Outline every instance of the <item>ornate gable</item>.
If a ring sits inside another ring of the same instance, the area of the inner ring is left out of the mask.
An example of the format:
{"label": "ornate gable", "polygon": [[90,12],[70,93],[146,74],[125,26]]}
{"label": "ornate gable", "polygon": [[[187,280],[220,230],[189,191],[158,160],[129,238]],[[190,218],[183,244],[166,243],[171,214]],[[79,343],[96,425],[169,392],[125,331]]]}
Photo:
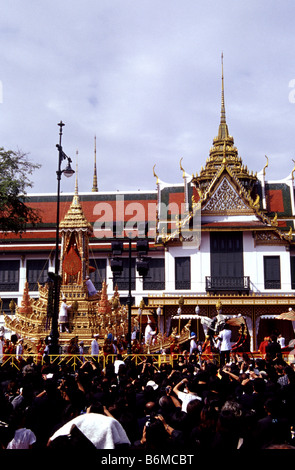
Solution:
{"label": "ornate gable", "polygon": [[253,209],[246,203],[244,199],[239,193],[234,185],[226,175],[224,175],[219,183],[211,194],[209,200],[206,201],[202,208],[202,215],[217,215],[221,215],[228,214],[232,215],[241,214],[241,213],[246,215],[253,214]]}

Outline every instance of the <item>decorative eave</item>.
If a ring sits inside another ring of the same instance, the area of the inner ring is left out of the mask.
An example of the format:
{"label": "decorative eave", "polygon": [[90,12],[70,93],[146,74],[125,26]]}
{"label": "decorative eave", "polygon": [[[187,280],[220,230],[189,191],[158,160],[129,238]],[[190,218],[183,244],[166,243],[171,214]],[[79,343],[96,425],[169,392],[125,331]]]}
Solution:
{"label": "decorative eave", "polygon": [[255,246],[270,246],[279,245],[288,246],[291,242],[292,244],[292,234],[283,234],[279,231],[275,229],[276,230],[255,231],[253,232],[254,242]]}

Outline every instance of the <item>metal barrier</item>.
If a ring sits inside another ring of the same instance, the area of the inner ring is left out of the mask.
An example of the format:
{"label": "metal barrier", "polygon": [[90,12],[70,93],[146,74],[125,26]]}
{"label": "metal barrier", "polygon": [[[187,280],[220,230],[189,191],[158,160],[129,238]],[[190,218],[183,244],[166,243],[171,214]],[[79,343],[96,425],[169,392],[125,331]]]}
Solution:
{"label": "metal barrier", "polygon": [[[6,366],[10,366],[19,370],[25,365],[34,363],[40,365],[53,364],[59,366],[64,365],[73,369],[74,371],[78,369],[86,362],[92,362],[100,364],[104,368],[107,364],[114,363],[117,356],[116,354],[112,354],[108,355],[100,354],[96,356],[87,354],[82,355],[76,354],[42,355],[34,354],[23,354],[21,358],[14,354],[10,354],[8,355],[3,355],[2,360],[0,356],[0,369]],[[170,364],[172,367],[178,359],[184,355],[180,354],[124,354],[123,352],[122,357],[123,361],[129,358],[136,366],[143,364],[145,362],[151,363],[155,369],[159,370],[163,364]],[[210,358],[206,356],[206,361]]]}
{"label": "metal barrier", "polygon": [[[53,364],[59,366],[64,365],[72,368],[74,371],[78,369],[86,362],[90,362],[99,363],[104,368],[107,364],[114,363],[117,356],[116,354],[107,355],[101,354],[95,356],[86,354],[82,355],[76,354],[42,355],[34,354],[24,354],[20,357],[14,354],[7,354],[0,358],[0,369],[7,366],[21,370],[24,365],[31,364],[38,364],[42,366],[48,364]],[[177,358],[175,355],[149,354],[134,354],[128,355],[127,353],[122,355],[123,360],[130,359],[136,366],[146,361],[150,361],[156,369],[160,369],[161,365],[167,363],[172,365]]]}
{"label": "metal barrier", "polygon": [[[112,354],[108,355],[100,354],[96,356],[87,354],[82,355],[76,354],[42,355],[36,354],[24,354],[20,357],[14,354],[4,354],[0,359],[0,369],[8,366],[20,370],[27,364],[37,364],[41,365],[52,364],[59,366],[65,365],[76,371],[86,362],[93,362],[99,364],[104,368],[107,364],[114,363],[117,356],[116,354]],[[159,370],[163,364],[169,364],[173,367],[179,359],[185,356],[182,354],[125,354],[123,352],[122,357],[124,362],[128,357],[137,366],[147,362],[151,363],[155,369]],[[219,364],[219,354],[211,354],[202,354],[199,360],[211,361]],[[261,358],[264,356],[257,352],[249,352],[247,353],[251,359]],[[282,356],[287,363],[289,358],[288,353],[287,353]]]}

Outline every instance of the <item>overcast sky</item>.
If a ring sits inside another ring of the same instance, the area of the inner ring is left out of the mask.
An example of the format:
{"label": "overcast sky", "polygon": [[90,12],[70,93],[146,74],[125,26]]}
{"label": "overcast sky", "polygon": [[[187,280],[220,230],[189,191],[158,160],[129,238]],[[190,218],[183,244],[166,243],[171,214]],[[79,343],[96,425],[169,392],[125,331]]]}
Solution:
{"label": "overcast sky", "polygon": [[[100,191],[156,189],[153,167],[161,180],[173,183],[182,183],[182,174],[179,164],[181,157],[183,169],[190,174],[198,172],[205,164],[213,139],[217,135],[220,116],[221,88],[221,52],[224,56],[225,104],[228,127],[245,165],[251,170],[259,172],[266,163],[265,154],[269,159],[267,179],[283,179],[291,173],[295,158],[295,46],[294,29],[295,0],[249,0],[245,1],[223,0],[69,0],[0,0],[1,11],[0,20],[0,146],[29,153],[31,161],[42,164],[42,168],[33,174],[33,192],[56,193],[57,145],[59,138],[58,121],[63,120],[63,149],[73,160],[74,168],[78,151],[79,192],[91,191],[94,159],[94,136],[96,136],[98,185]],[[60,186],[63,192],[74,191],[74,179],[63,178]]]}

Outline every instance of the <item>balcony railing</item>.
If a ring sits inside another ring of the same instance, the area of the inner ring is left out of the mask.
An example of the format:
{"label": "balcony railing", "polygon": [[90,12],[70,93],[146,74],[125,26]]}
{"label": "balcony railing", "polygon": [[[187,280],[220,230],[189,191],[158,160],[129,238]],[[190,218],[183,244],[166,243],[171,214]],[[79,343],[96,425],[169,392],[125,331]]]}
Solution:
{"label": "balcony railing", "polygon": [[232,277],[218,277],[206,276],[206,291],[230,291],[249,292],[250,286],[250,276]]}

